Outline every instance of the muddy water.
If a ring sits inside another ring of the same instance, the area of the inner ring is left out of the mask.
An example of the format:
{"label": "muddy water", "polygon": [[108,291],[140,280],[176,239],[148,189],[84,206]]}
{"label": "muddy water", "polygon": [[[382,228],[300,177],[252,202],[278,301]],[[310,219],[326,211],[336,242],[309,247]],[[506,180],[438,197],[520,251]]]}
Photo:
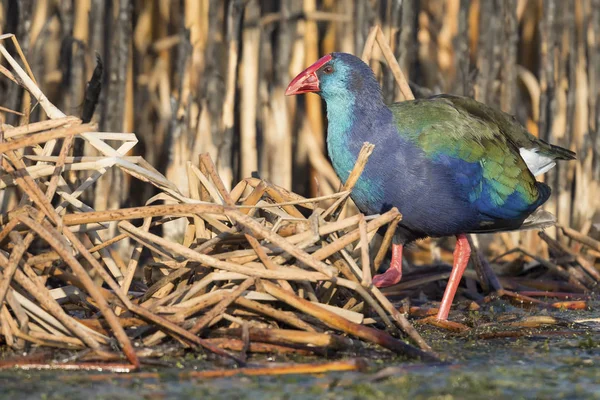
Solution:
{"label": "muddy water", "polygon": [[[181,380],[178,375],[182,370],[216,368],[207,362],[187,357],[172,361],[172,368],[144,368],[161,373],[159,379],[117,379],[90,382],[91,375],[98,376],[98,372],[90,373],[22,371],[0,371],[0,399],[169,399],[178,398],[271,399],[396,399],[455,399],[508,398],[569,399],[600,398],[600,323],[571,324],[574,320],[600,317],[599,311],[556,311],[551,314],[565,321],[561,326],[544,327],[519,338],[482,339],[473,333],[466,335],[446,334],[434,328],[420,327],[421,331],[437,351],[451,357],[451,363],[434,365],[392,358],[385,354],[370,350],[360,355],[369,358],[370,369],[365,372],[332,373],[315,376],[296,375],[273,377],[235,377],[205,380]],[[468,316],[478,333],[494,331],[498,326],[487,328],[485,322],[493,320],[494,314]],[[498,316],[510,321],[512,314],[518,319],[532,312],[505,307]],[[269,360],[263,357],[250,360],[255,363],[287,361],[279,356]],[[305,359],[301,362],[317,362],[323,359]]]}

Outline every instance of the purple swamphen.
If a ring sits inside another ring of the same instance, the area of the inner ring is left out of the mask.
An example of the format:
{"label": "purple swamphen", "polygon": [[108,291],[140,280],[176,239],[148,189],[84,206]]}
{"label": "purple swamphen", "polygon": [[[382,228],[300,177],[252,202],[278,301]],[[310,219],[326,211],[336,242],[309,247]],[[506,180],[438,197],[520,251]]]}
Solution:
{"label": "purple swamphen", "polygon": [[404,215],[394,236],[391,266],[385,273],[374,277],[372,282],[380,288],[400,282],[403,245],[417,239],[455,235],[457,240],[452,271],[437,316],[438,320],[446,320],[460,280],[467,265],[471,250],[465,234],[544,227],[552,223],[552,216],[540,210],[532,215],[550,196],[550,188],[533,177],[552,168],[559,159],[575,159],[575,154],[569,150],[549,144],[528,133],[514,117],[469,98],[450,95],[442,95],[388,105],[384,104],[380,87],[370,67],[357,57],[344,53],[332,53],[323,57],[293,79],[286,91],[286,95],[315,92],[325,100],[328,120],[327,149],[335,171],[344,182],[348,177],[364,141],[375,144],[374,150],[350,197],[364,214],[383,213],[395,206]]}

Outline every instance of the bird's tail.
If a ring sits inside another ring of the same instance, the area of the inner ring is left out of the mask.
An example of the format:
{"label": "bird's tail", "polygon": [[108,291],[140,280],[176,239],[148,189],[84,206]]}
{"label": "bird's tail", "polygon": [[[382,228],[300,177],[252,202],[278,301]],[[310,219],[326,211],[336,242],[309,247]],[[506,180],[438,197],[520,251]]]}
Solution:
{"label": "bird's tail", "polygon": [[576,153],[568,149],[555,145],[549,143],[545,141],[537,139],[541,144],[542,142],[542,146],[540,146],[540,152],[555,160],[571,160],[576,159]]}
{"label": "bird's tail", "polygon": [[533,213],[525,219],[525,220],[518,230],[544,229],[556,225],[556,219],[554,215],[547,211],[539,209]]}

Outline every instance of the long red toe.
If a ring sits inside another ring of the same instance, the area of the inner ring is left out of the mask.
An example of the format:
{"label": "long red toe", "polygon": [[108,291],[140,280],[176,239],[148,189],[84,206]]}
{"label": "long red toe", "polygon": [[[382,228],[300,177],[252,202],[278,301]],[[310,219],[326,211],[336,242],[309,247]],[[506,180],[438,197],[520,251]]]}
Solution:
{"label": "long red toe", "polygon": [[389,269],[383,274],[377,275],[373,277],[372,282],[376,287],[381,288],[391,286],[396,284],[401,281],[402,275],[402,256],[403,246],[401,245],[392,244],[392,258]]}

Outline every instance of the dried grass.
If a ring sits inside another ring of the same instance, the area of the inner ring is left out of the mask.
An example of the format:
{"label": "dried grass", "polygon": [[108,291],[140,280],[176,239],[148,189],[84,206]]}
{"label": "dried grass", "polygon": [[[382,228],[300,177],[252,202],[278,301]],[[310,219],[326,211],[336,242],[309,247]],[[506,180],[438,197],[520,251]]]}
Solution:
{"label": "dried grass", "polygon": [[[295,99],[283,99],[283,87],[289,76],[318,57],[319,45],[316,21],[326,21],[327,35],[322,44],[325,51],[363,49],[363,55],[383,76],[384,90],[399,98],[414,98],[402,71],[408,72],[408,56],[403,52],[398,65],[397,43],[405,52],[418,45],[427,79],[448,73],[468,87],[464,63],[452,54],[453,35],[465,35],[466,9],[451,6],[437,37],[433,34],[436,11],[419,15],[419,43],[409,41],[416,18],[406,20],[396,44],[391,35],[395,30],[394,14],[370,30],[363,17],[353,25],[363,39],[352,43],[348,34],[350,15],[366,5],[347,1],[331,8],[345,12],[320,12],[312,0],[286,6],[278,13],[265,13],[256,1],[247,2],[243,25],[238,9],[218,10],[205,2],[186,1],[186,26],[190,31],[189,41],[164,29],[170,14],[146,4],[133,33],[135,50],[155,52],[158,62],[142,66],[146,75],[136,78],[145,85],[150,98],[135,115],[140,119],[155,114],[156,130],[137,124],[146,142],[171,148],[163,175],[156,168],[162,156],[149,148],[145,158],[130,155],[139,138],[114,127],[133,126],[133,88],[130,55],[116,63],[126,84],[110,81],[109,104],[100,104],[104,132],[74,116],[66,116],[43,94],[14,36],[0,35],[12,41],[26,69],[22,69],[2,44],[0,52],[12,69],[1,67],[0,72],[38,102],[48,120],[27,124],[30,113],[26,97],[23,112],[2,108],[23,118],[19,126],[1,125],[3,212],[0,219],[0,304],[0,333],[7,345],[18,350],[34,345],[83,351],[62,368],[129,370],[138,368],[141,355],[162,355],[154,347],[168,341],[245,362],[247,352],[262,351],[321,354],[329,350],[356,349],[357,343],[339,334],[346,334],[405,355],[433,359],[437,357],[388,297],[412,295],[415,289],[447,278],[447,270],[434,270],[406,276],[401,284],[382,292],[371,285],[371,277],[383,261],[400,215],[395,209],[378,216],[353,215],[345,205],[353,185],[352,178],[342,187],[323,153],[323,127],[320,103],[316,97],[308,97],[302,110]],[[496,277],[482,257],[477,266],[478,275],[467,273],[466,277],[514,301],[552,307],[579,307],[586,302],[536,302],[537,295],[585,293],[598,283],[599,243],[587,235],[593,225],[586,222],[598,208],[594,201],[597,149],[583,151],[582,162],[568,171],[569,183],[575,176],[577,194],[588,203],[580,211],[567,199],[570,189],[562,183],[558,191],[560,231],[574,242],[543,235],[504,234],[489,248],[500,256],[492,262],[503,267],[514,265],[516,258],[537,262],[549,272],[534,282],[522,278]],[[577,90],[577,107],[567,110],[569,101],[555,103],[559,114],[578,116],[571,147],[582,150],[588,130],[597,129],[597,116],[582,109],[586,93],[594,93],[596,72],[583,68],[582,47],[578,47],[577,75],[568,77],[558,74]],[[537,112],[548,105],[548,86],[556,75],[548,69],[539,80],[526,70],[512,66],[505,72],[519,77],[527,87],[533,110],[529,128],[546,124],[548,117]],[[237,88],[241,88],[240,170],[244,178],[257,169],[265,179],[247,178],[232,187],[236,173],[231,155]],[[292,147],[297,145],[293,168],[309,171],[312,199],[292,193]],[[487,85],[494,77],[477,80],[476,94],[501,92],[502,107],[509,107],[515,87]],[[301,29],[306,34],[295,42],[282,40],[275,60],[269,42],[262,40],[277,22],[284,38]],[[119,207],[136,180],[152,196],[144,207]],[[433,253],[448,261],[452,252],[427,241],[413,252],[413,260],[429,263]],[[77,17],[74,31],[78,40],[99,43],[99,31]],[[581,25],[587,27],[590,49],[598,38],[597,20],[577,26],[577,46],[583,46]],[[218,82],[220,71],[225,79],[221,91],[207,85],[202,96],[198,96],[200,76],[208,82]],[[358,178],[372,150],[367,144],[351,176]],[[169,52],[175,47],[190,52],[184,63],[172,63]],[[543,26],[543,58],[552,44],[551,27]],[[401,311],[413,315],[429,315],[433,310],[408,306]],[[534,13],[519,13],[518,19],[525,25],[538,22]],[[388,227],[382,244],[374,243],[374,231]],[[580,19],[590,8],[586,1],[572,11]],[[76,12],[101,12],[86,1]],[[217,36],[216,27],[228,20],[226,37]],[[45,15],[35,14],[35,32],[40,32]],[[182,135],[173,135],[170,123],[177,119]],[[206,100],[212,94],[221,101],[218,110]],[[380,57],[388,62],[390,74],[375,63]],[[431,52],[435,44],[442,49],[437,63]],[[123,355],[114,354],[112,337],[117,340]],[[303,16],[295,27],[288,24],[298,12]],[[237,39],[242,36],[243,55],[237,55]],[[76,97],[70,94],[65,104],[71,111]],[[170,233],[174,223],[183,229],[180,236]],[[171,108],[170,96],[177,90],[177,107]],[[84,149],[83,157],[73,157],[73,147]],[[264,142],[258,143],[257,124],[262,127]],[[82,63],[70,73],[83,76]],[[226,57],[216,57],[220,47],[226,48]],[[266,79],[270,68],[275,69],[274,80]],[[398,339],[407,334],[413,346]],[[540,129],[539,135],[547,139],[549,130]],[[128,38],[119,26],[117,38]],[[42,365],[39,360],[30,360],[27,365]],[[546,245],[556,257],[548,259]],[[2,366],[23,365],[22,360]],[[298,128],[298,144],[292,140]],[[303,114],[307,120],[295,125]],[[291,45],[295,55],[287,57]]]}
{"label": "dried grass", "polygon": [[[114,335],[131,367],[139,367],[139,349],[133,349],[132,338],[153,347],[171,336],[185,346],[198,347],[243,363],[244,357],[231,354],[202,338],[217,328],[236,336],[236,328],[271,326],[271,334],[280,331],[280,325],[305,331],[303,339],[290,334],[283,343],[307,352],[330,347],[319,338],[331,336],[321,332],[331,329],[380,345],[399,354],[427,358],[437,358],[413,327],[370,282],[369,244],[372,232],[401,217],[396,209],[379,216],[338,218],[336,210],[343,205],[374,147],[366,143],[349,181],[340,193],[309,200],[270,183],[251,178],[243,181],[229,193],[208,153],[200,156],[200,166],[189,165],[187,179],[191,187],[207,191],[199,198],[188,197],[141,158],[125,155],[137,141],[133,134],[97,132],[96,127],[56,111],[22,69],[14,69],[18,79],[40,103],[52,121],[20,127],[5,127],[5,141],[2,145],[5,188],[18,187],[23,193],[17,206],[3,216],[0,297],[7,300],[1,314],[4,340],[12,347],[23,347],[31,343],[53,347],[79,349],[86,347],[106,355],[106,334]],[[114,168],[161,190],[151,201],[161,200],[165,204],[97,211],[80,201],[87,189]],[[421,349],[408,345],[382,330],[366,325],[364,315],[343,307],[351,300],[368,304],[393,334],[403,330]],[[182,244],[150,232],[151,227],[180,219],[188,226]],[[163,279],[150,278],[148,290],[134,294],[130,287],[143,268],[157,270]],[[72,144],[83,140],[104,156],[78,158],[69,156]],[[360,245],[364,269],[351,268],[340,254]],[[127,238],[136,244],[125,260],[110,247]],[[69,182],[68,174],[75,169],[93,172],[82,182]],[[120,233],[105,243],[101,235],[115,222]],[[43,282],[51,276],[60,279],[54,296]],[[152,267],[140,265],[140,256],[146,248],[152,256]],[[40,156],[22,156],[46,142]],[[129,319],[136,318],[135,330],[125,328]],[[59,156],[51,156],[50,146],[60,146]],[[337,199],[328,210],[322,207],[323,201]],[[74,318],[74,309],[88,317]],[[122,143],[116,150],[108,141]],[[139,227],[129,221],[143,221]]]}

